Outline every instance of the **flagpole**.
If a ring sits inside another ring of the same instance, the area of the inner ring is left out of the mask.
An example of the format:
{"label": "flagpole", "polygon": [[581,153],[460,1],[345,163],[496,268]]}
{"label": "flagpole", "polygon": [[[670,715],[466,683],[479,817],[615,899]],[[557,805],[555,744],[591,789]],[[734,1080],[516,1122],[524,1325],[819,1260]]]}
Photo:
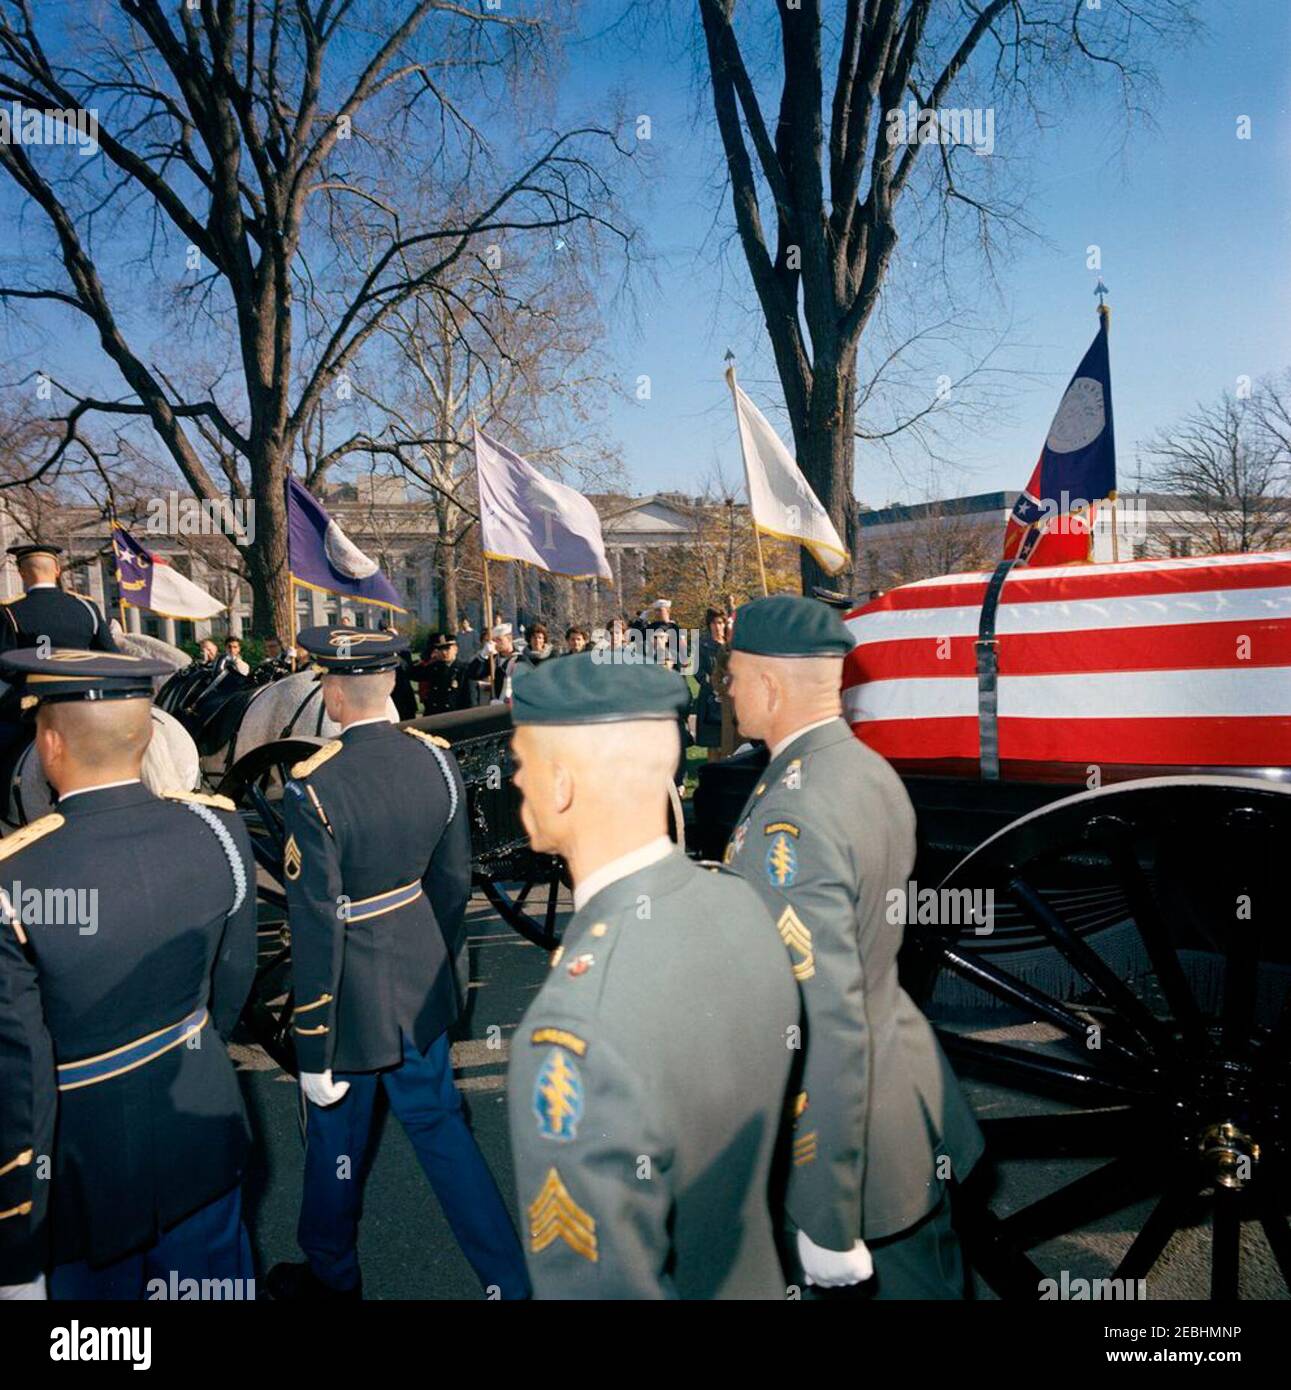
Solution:
{"label": "flagpole", "polygon": [[[477,495],[480,499],[480,532],[484,601],[484,641],[492,645],[491,631],[494,625],[493,603],[490,578],[489,563],[485,549],[483,529],[483,503],[479,480],[478,425],[473,409],[470,415],[472,435],[472,451],[476,462],[477,478]],[[489,686],[490,698],[494,695],[496,670],[494,650],[489,651]]]}
{"label": "flagpole", "polygon": [[[1113,489],[1108,496],[1111,504],[1112,550],[1112,558],[1113,564],[1119,562],[1119,545],[1117,507],[1117,490]],[[1097,310],[1104,329],[1110,338],[1110,310],[1100,297],[1100,302]]]}
{"label": "flagpole", "polygon": [[736,374],[734,354],[728,350],[726,358],[729,364],[725,374],[731,390],[733,403],[736,413],[737,431],[740,441],[741,454],[746,478],[746,491],[749,499],[750,517],[754,533],[762,593],[764,597],[769,595],[759,531],[754,513],[750,473],[747,456],[744,446],[743,431],[740,427],[739,405],[736,390]]}
{"label": "flagpole", "polygon": [[115,532],[118,526],[118,520],[112,500],[109,497],[109,512],[110,530],[113,534],[114,567],[116,580],[118,584],[118,608],[123,634],[128,633],[128,628],[123,593],[119,559],[116,552],[115,539]]}

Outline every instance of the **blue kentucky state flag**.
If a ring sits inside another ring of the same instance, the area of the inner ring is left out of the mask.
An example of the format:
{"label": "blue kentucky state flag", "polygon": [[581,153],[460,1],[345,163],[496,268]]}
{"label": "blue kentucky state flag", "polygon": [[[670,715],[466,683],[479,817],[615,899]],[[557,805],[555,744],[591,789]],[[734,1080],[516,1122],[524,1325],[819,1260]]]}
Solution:
{"label": "blue kentucky state flag", "polygon": [[287,491],[289,568],[293,580],[309,587],[405,611],[393,584],[381,571],[378,562],[359,549],[321,505],[294,477],[289,477]]}
{"label": "blue kentucky state flag", "polygon": [[1116,468],[1108,345],[1108,312],[1100,307],[1100,329],[1065,391],[1027,488],[1019,496],[1006,525],[1004,556],[1035,565],[1052,565],[1091,560],[1095,504],[1116,494]]}

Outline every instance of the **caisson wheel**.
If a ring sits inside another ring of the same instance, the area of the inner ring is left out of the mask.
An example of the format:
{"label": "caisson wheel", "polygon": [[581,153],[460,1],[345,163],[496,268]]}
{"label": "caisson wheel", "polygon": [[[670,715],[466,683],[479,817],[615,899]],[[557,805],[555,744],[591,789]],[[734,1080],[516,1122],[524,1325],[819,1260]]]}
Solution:
{"label": "caisson wheel", "polygon": [[[1057,996],[1011,968],[1007,942],[997,951],[981,926],[910,928],[940,972],[953,971],[967,989],[1006,1006],[1017,1025],[973,1037],[962,1027],[942,1026],[939,1034],[957,1069],[1062,1107],[1029,1104],[1018,1114],[983,1119],[989,1153],[997,1159],[1038,1159],[1037,1172],[1064,1172],[1060,1157],[1099,1160],[1080,1175],[1058,1178],[1044,1196],[1005,1216],[968,1202],[969,1251],[978,1269],[1002,1295],[1035,1298],[1046,1274],[1031,1253],[1058,1236],[1075,1236],[1113,1213],[1130,1212],[1128,1243],[1106,1275],[1123,1280],[1147,1279],[1177,1232],[1210,1225],[1210,1297],[1225,1301],[1239,1296],[1243,1254],[1259,1228],[1286,1287],[1291,1280],[1291,916],[1280,880],[1291,843],[1291,788],[1253,780],[1197,777],[1149,779],[1072,796],[1015,821],[966,857],[941,884],[941,892],[967,890],[983,908],[993,894],[997,912],[1042,937],[1079,982]],[[1079,922],[1079,903],[1119,900],[1125,923],[1114,958],[1103,920],[1095,931]]]}

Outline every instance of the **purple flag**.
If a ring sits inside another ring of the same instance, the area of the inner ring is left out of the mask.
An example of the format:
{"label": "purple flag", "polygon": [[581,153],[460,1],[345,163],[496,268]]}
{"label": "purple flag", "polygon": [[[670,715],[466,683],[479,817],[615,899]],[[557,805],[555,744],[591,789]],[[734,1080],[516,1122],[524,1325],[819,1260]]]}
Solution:
{"label": "purple flag", "polygon": [[295,478],[288,479],[289,569],[294,580],[309,587],[390,607],[406,612],[392,583],[381,571],[377,562],[360,550],[322,506]]}

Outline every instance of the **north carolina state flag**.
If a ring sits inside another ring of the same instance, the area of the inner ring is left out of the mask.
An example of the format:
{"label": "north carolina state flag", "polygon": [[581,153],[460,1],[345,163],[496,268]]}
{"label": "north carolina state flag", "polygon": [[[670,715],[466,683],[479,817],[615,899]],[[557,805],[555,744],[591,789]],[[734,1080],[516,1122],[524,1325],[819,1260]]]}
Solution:
{"label": "north carolina state flag", "polygon": [[1108,312],[1100,307],[1100,329],[1066,389],[1028,485],[1018,499],[1007,522],[1003,556],[1034,565],[1055,565],[1092,560],[1092,526],[1097,503],[1116,493],[1115,451],[1108,346]]}

